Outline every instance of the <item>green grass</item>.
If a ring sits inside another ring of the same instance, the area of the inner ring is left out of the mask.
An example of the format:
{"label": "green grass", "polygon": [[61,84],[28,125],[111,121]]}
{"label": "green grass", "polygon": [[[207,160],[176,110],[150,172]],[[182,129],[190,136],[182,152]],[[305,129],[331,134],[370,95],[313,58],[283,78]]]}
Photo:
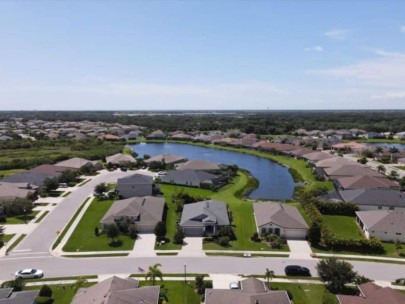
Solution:
{"label": "green grass", "polygon": [[176,256],[179,254],[176,252],[165,252],[167,253],[163,252],[157,252],[156,255],[159,256]]}
{"label": "green grass", "polygon": [[12,217],[7,217],[6,220],[7,220],[5,224],[25,224],[29,222],[36,217],[36,215],[40,212],[38,211],[32,211],[32,212],[25,215],[21,215]]}
{"label": "green grass", "polygon": [[49,205],[49,203],[41,202],[37,202],[39,203],[34,203],[36,207],[37,206],[45,206]]}
{"label": "green grass", "polygon": [[[168,303],[173,304],[201,304],[201,298],[195,291],[195,287],[194,282],[188,282],[187,284],[182,281],[157,281],[155,285],[163,285],[168,291]],[[152,285],[150,281],[141,281],[139,286],[150,286]]]}
{"label": "green grass", "polygon": [[81,211],[84,207],[87,202],[90,198],[86,198],[86,199],[79,208],[71,219],[68,224],[59,235],[57,239],[54,244],[53,243],[52,249],[55,249],[59,244],[62,240],[65,235]]}
{"label": "green grass", "polygon": [[[209,256],[225,256],[240,257],[244,257],[244,253],[224,253],[210,252],[206,252],[206,255]],[[289,256],[289,254],[267,254],[263,253],[261,254],[253,254],[248,258],[254,257],[283,257],[285,258]],[[247,258],[249,257],[245,257]]]}
{"label": "green grass", "polygon": [[344,239],[362,239],[364,238],[360,230],[355,221],[355,217],[346,216],[330,215],[322,215],[325,223],[331,230],[335,234],[337,238]]}
{"label": "green grass", "polygon": [[128,256],[128,253],[113,253],[111,254],[97,254],[79,255],[63,255],[63,257],[74,258],[86,258],[103,257],[119,257]]}
{"label": "green grass", "polygon": [[83,182],[77,185],[79,187],[80,187],[91,181],[91,179],[88,179]]}
{"label": "green grass", "polygon": [[395,139],[388,139],[382,138],[384,139],[364,139],[352,140],[350,141],[355,141],[363,143],[397,143],[404,144],[405,142],[405,141],[397,138]]}
{"label": "green grass", "polygon": [[13,175],[19,173],[25,172],[27,170],[23,169],[11,169],[9,170],[0,170],[0,177],[5,177]]}
{"label": "green grass", "polygon": [[[59,304],[70,304],[75,296],[76,290],[74,287],[74,284],[58,284],[56,285],[47,285],[51,288],[52,292],[52,297],[55,301],[52,303]],[[38,290],[42,287],[40,286],[27,286],[29,287],[24,287],[24,290]],[[91,287],[89,286],[96,284],[94,283],[84,283],[82,287]]]}
{"label": "green grass", "polygon": [[289,291],[292,296],[294,304],[322,304],[322,298],[326,290],[325,286],[320,284],[306,284],[284,283],[276,283],[270,282],[271,288],[275,288],[279,290],[285,290]]}
{"label": "green grass", "polygon": [[[244,200],[235,196],[235,193],[245,185],[248,180],[248,176],[242,172],[238,172],[238,174],[231,183],[215,192],[203,189],[170,185],[161,185],[161,189],[164,194],[168,207],[166,220],[167,236],[171,241],[175,233],[178,220],[180,215],[176,214],[174,205],[171,200],[171,195],[176,192],[183,191],[193,196],[197,196],[208,197],[215,200],[226,202],[233,217],[233,225],[238,240],[230,242],[230,246],[226,247],[222,247],[214,243],[205,243],[203,246],[204,250],[246,250],[259,251],[264,250],[268,251],[273,249],[263,243],[250,242],[250,238],[256,231],[256,227],[253,215],[253,202]],[[158,249],[180,249],[180,246],[170,242],[164,245],[159,245],[154,248]],[[274,251],[288,251],[288,246],[285,245],[280,249]]]}
{"label": "green grass", "polygon": [[12,251],[26,236],[26,234],[22,234],[13,244],[10,244],[12,245],[8,247],[6,251],[7,253]]}
{"label": "green grass", "polygon": [[69,191],[67,192],[65,192],[62,196],[62,197],[66,197],[72,193]]}
{"label": "green grass", "polygon": [[3,242],[6,243],[10,241],[15,235],[16,234],[5,234],[3,237]]}
{"label": "green grass", "polygon": [[44,217],[50,212],[48,211],[46,211],[34,222],[37,223],[41,222]]}
{"label": "green grass", "polygon": [[107,200],[101,201],[97,199],[94,199],[88,208],[64,247],[63,250],[67,252],[86,251],[103,251],[126,250],[132,250],[134,246],[135,241],[128,236],[122,234],[117,238],[123,243],[119,246],[113,247],[109,245],[110,241],[106,234],[102,234],[98,236],[95,236],[94,231],[95,227],[100,227],[100,221],[105,214],[114,202],[111,200]]}
{"label": "green grass", "polygon": [[99,277],[96,275],[89,275],[87,276],[75,276],[57,277],[50,277],[35,279],[24,279],[24,282],[29,283],[29,282],[54,281],[74,280],[76,280],[80,278],[89,279],[96,279]]}
{"label": "green grass", "polygon": [[193,196],[209,197],[214,193],[208,190],[196,188],[162,184],[160,187],[162,192],[163,192],[167,207],[166,218],[166,226],[167,232],[166,236],[170,241],[163,245],[156,245],[154,249],[161,250],[176,250],[181,249],[181,245],[174,244],[172,241],[177,229],[177,223],[180,218],[180,214],[175,213],[175,205],[172,201],[172,195],[181,191],[189,194]]}

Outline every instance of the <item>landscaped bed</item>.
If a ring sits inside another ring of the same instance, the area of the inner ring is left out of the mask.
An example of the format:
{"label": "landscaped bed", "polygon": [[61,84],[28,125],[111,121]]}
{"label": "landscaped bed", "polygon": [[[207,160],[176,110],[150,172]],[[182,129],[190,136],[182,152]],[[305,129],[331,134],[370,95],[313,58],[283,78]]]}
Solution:
{"label": "landscaped bed", "polygon": [[132,250],[134,246],[135,240],[131,239],[128,235],[122,234],[118,237],[119,243],[113,246],[110,246],[110,240],[105,233],[98,236],[95,235],[95,227],[100,227],[100,221],[114,202],[111,200],[102,200],[94,199],[81,219],[70,238],[63,248],[63,250],[67,252],[100,251],[127,250]]}

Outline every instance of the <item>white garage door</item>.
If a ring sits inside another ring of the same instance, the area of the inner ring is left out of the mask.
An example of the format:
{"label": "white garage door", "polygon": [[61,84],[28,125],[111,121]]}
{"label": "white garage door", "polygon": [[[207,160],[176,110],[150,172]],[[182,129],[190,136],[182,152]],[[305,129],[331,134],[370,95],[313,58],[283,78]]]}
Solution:
{"label": "white garage door", "polygon": [[286,239],[305,239],[307,231],[303,229],[285,229],[284,231]]}

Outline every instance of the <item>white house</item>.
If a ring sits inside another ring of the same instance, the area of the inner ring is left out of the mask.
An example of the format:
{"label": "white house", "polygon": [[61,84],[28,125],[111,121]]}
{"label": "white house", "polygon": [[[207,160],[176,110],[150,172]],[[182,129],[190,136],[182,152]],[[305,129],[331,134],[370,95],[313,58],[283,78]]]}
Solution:
{"label": "white house", "polygon": [[256,223],[257,231],[260,235],[272,234],[284,236],[288,239],[305,239],[307,234],[308,226],[296,207],[281,203],[275,202],[261,202],[253,204],[254,210],[254,215]]}
{"label": "white house", "polygon": [[393,242],[398,239],[405,244],[405,211],[397,211],[381,210],[379,211],[360,211],[356,212],[356,221],[360,227],[366,238],[376,237],[383,241]]}

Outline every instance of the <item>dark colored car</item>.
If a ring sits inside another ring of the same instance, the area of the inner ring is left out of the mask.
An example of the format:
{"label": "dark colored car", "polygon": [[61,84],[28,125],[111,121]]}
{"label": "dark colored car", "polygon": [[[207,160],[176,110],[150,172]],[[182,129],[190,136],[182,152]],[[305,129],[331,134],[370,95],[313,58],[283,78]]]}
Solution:
{"label": "dark colored car", "polygon": [[286,275],[297,276],[311,276],[310,270],[308,268],[297,265],[290,265],[285,267],[285,273]]}

